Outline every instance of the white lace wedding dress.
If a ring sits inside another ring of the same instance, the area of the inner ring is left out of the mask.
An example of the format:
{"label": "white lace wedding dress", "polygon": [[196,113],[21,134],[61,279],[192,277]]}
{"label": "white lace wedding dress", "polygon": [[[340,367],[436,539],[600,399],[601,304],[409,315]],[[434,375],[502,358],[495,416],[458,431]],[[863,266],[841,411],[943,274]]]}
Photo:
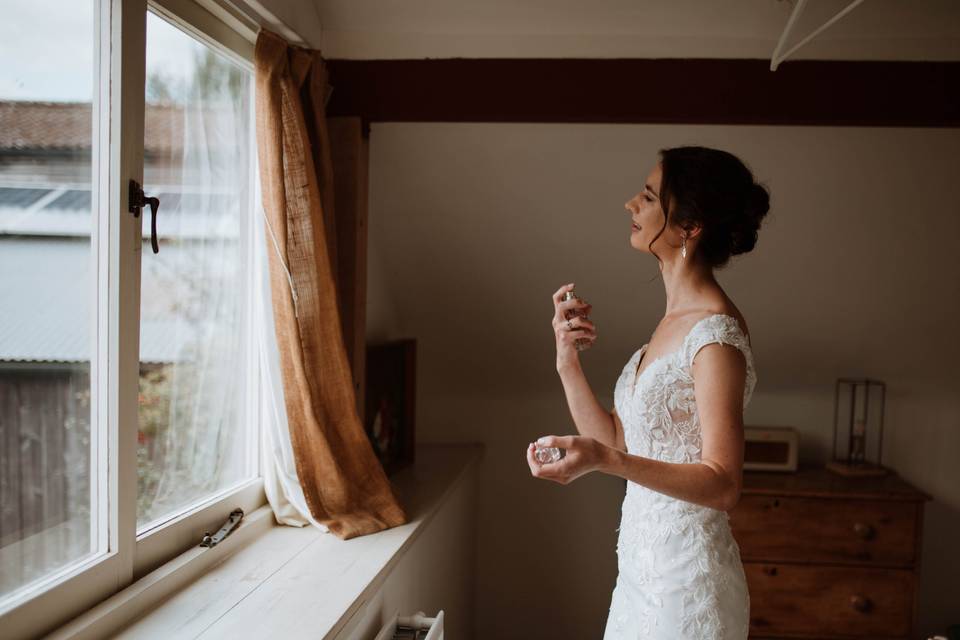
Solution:
{"label": "white lace wedding dress", "polygon": [[[748,634],[750,601],[738,546],[731,533],[726,512],[673,498],[627,480],[617,546],[619,574],[613,591],[603,640],[668,639],[715,640],[746,639]],[[702,443],[691,369],[692,360],[701,347],[714,342],[734,345],[745,354],[747,374],[744,392],[744,408],[750,400],[756,381],[751,348],[735,317],[717,313],[696,322],[678,350],[649,362],[639,361],[649,344],[643,345],[629,360],[615,385],[614,404],[622,423],[627,453],[673,463],[695,463],[701,460]],[[637,378],[638,361],[644,365]]]}

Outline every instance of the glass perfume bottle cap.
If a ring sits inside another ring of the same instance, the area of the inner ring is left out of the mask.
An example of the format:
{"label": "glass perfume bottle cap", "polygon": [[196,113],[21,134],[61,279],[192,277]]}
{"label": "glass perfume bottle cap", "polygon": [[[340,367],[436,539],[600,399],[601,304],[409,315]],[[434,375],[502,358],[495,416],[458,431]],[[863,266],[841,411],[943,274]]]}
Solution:
{"label": "glass perfume bottle cap", "polygon": [[559,461],[561,458],[560,449],[556,447],[543,447],[538,444],[536,447],[534,457],[541,464],[547,464]]}

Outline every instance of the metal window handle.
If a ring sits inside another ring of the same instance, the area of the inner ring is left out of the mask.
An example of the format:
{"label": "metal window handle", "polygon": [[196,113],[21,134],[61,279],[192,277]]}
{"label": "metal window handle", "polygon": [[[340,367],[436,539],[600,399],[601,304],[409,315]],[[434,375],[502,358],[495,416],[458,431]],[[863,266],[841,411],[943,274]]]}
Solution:
{"label": "metal window handle", "polygon": [[143,207],[149,205],[151,209],[151,243],[153,251],[156,255],[159,251],[156,222],[160,202],[157,197],[149,197],[145,196],[142,186],[135,180],[131,179],[129,185],[129,212],[138,218]]}
{"label": "metal window handle", "polygon": [[212,547],[217,545],[235,529],[243,517],[244,513],[242,509],[238,508],[231,512],[227,520],[221,528],[216,533],[212,535],[208,532],[203,536],[200,546],[207,547]]}

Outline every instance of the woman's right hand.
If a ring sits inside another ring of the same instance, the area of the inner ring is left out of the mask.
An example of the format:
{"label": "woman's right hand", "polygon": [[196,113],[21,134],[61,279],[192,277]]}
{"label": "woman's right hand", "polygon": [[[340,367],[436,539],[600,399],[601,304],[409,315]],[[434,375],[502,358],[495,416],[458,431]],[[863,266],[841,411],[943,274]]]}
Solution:
{"label": "woman's right hand", "polygon": [[[597,337],[595,326],[587,317],[593,306],[577,298],[569,300],[563,300],[565,293],[573,289],[573,283],[560,287],[553,295],[553,299],[555,311],[552,323],[555,335],[557,352],[557,369],[565,365],[578,362],[579,354],[575,344],[576,339],[588,339],[591,346]],[[581,315],[572,316],[567,320],[567,315],[570,310],[579,311]]]}

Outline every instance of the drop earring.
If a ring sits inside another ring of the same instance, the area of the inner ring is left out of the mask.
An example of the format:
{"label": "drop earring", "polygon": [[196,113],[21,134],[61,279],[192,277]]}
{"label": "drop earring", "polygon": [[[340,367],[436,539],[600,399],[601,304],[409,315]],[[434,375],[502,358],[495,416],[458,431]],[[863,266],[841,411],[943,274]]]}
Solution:
{"label": "drop earring", "polygon": [[682,248],[681,255],[683,259],[685,259],[687,253],[685,243],[686,237],[685,234],[682,238]]}

